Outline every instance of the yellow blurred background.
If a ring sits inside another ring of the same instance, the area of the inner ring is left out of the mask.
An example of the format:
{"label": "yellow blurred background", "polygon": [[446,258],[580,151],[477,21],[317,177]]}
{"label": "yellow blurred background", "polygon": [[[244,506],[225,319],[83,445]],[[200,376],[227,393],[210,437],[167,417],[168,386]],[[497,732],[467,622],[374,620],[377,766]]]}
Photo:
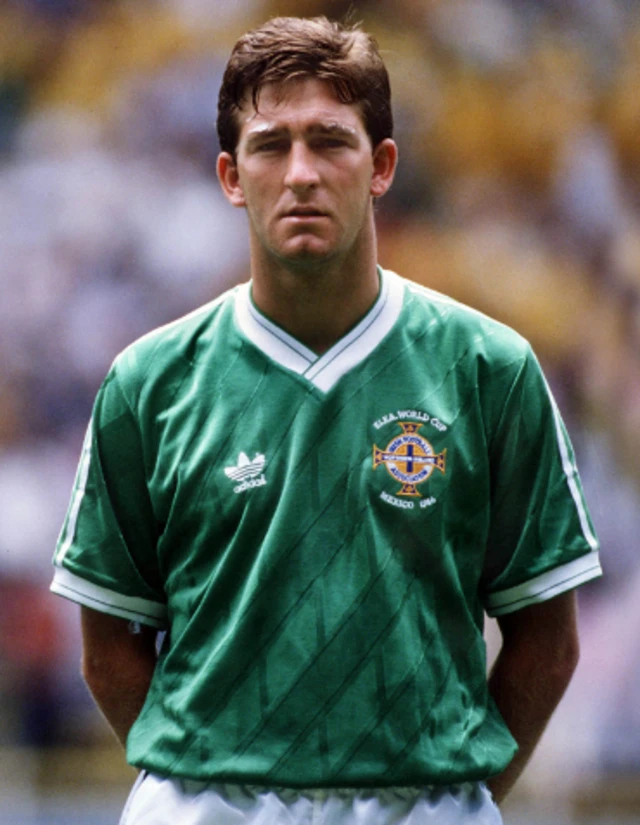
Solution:
{"label": "yellow blurred background", "polygon": [[[68,500],[82,437],[96,390],[116,352],[145,331],[178,316],[248,276],[245,220],[224,202],[215,180],[215,112],[219,80],[231,46],[242,32],[276,14],[350,16],[376,35],[391,73],[400,167],[395,185],[378,207],[381,264],[503,320],[529,338],[540,356],[571,433],[602,548],[605,577],[580,591],[583,656],[577,675],[505,813],[508,824],[617,825],[640,821],[640,335],[640,7],[633,0],[169,0],[0,0],[0,819],[4,825],[44,825],[116,822],[132,776],[79,680],[78,609],[49,595],[50,559]],[[489,625],[486,638],[493,650],[496,629]]]}

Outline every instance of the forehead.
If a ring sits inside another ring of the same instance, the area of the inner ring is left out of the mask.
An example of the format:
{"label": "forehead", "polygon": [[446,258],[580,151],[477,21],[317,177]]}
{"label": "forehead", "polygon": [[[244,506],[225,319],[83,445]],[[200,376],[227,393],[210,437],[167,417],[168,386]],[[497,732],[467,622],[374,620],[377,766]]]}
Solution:
{"label": "forehead", "polygon": [[260,89],[256,108],[249,93],[244,102],[239,114],[240,138],[271,128],[284,129],[303,129],[314,124],[331,124],[340,125],[352,130],[364,131],[364,123],[360,104],[346,104],[339,101],[330,83],[313,78],[303,78],[288,81],[284,83],[269,83]]}

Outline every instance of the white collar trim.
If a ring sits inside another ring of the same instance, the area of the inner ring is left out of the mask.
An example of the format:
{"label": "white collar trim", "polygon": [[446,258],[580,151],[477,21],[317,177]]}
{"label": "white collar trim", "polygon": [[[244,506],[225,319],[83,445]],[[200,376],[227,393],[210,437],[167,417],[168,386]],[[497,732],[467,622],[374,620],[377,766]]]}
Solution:
{"label": "white collar trim", "polygon": [[404,296],[404,284],[402,279],[392,271],[379,269],[381,284],[380,292],[376,301],[365,317],[346,335],[327,351],[319,356],[261,314],[251,301],[249,283],[242,284],[236,293],[235,308],[236,321],[242,333],[267,356],[280,365],[302,376],[323,392],[327,392],[348,372],[368,357],[393,327],[401,312]]}

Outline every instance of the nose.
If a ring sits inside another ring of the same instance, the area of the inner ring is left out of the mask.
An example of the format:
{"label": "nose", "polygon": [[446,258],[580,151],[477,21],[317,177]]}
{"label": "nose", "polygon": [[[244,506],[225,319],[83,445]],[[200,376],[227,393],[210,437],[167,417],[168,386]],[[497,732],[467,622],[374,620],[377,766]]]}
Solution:
{"label": "nose", "polygon": [[296,192],[302,192],[314,188],[319,183],[319,174],[317,168],[317,161],[312,150],[303,142],[299,141],[293,141],[290,149],[284,183],[287,187]]}

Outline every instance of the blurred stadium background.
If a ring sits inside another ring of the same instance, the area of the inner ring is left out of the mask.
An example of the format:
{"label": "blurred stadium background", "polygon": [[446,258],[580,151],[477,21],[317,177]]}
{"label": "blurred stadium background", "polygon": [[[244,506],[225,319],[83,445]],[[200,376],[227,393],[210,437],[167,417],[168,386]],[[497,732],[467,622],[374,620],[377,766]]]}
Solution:
{"label": "blurred stadium background", "polygon": [[[115,824],[132,777],[79,679],[78,609],[48,594],[51,552],[63,517],[93,396],[114,355],[136,336],[189,310],[247,276],[244,217],[224,204],[215,179],[215,103],[221,70],[236,36],[274,14],[351,14],[377,35],[392,75],[401,166],[395,187],[378,207],[382,263],[504,320],[530,338],[542,360],[569,426],[603,549],[606,577],[580,591],[583,654],[578,673],[537,754],[504,813],[511,825],[621,825],[640,821],[640,101],[640,8],[636,0],[100,0],[0,0],[0,820],[4,825]],[[495,628],[488,627],[489,646],[496,647]]]}

